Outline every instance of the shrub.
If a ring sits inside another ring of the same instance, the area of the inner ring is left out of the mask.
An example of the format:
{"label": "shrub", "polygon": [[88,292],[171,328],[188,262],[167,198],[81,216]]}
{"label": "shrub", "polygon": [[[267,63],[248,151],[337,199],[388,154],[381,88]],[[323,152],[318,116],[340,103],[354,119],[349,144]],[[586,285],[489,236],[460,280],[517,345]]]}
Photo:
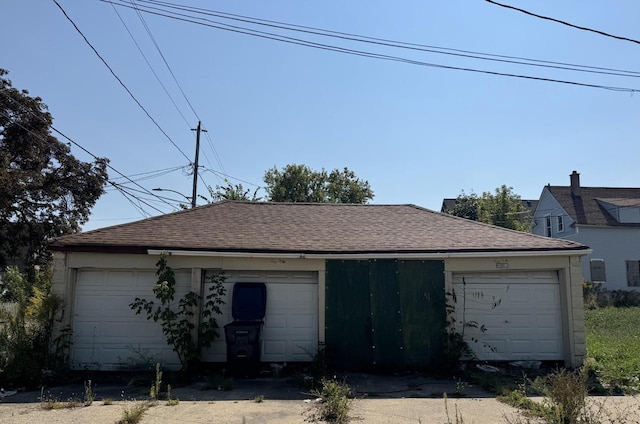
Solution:
{"label": "shrub", "polygon": [[352,392],[350,387],[344,382],[340,382],[335,379],[323,379],[321,383],[321,388],[312,392],[313,396],[317,396],[317,400],[314,404],[315,409],[311,411],[307,420],[311,422],[316,422],[323,421],[332,423],[343,424],[349,422],[349,413],[352,402]]}
{"label": "shrub", "polygon": [[31,281],[16,268],[9,267],[4,277],[4,285],[11,288],[11,298],[16,302],[10,307],[0,303],[0,371],[0,386],[37,386],[45,376],[44,371],[61,371],[66,365],[66,355],[70,342],[70,329],[63,329],[58,337],[52,337],[55,323],[55,315],[63,303],[59,297],[51,293],[51,281],[52,273],[48,269],[35,271],[35,280]]}
{"label": "shrub", "polygon": [[[223,274],[219,274],[211,279],[210,293],[204,300],[202,311],[202,319],[197,329],[193,322],[197,308],[201,300],[201,296],[191,291],[186,294],[179,300],[177,310],[174,301],[176,290],[175,272],[167,264],[166,255],[162,254],[157,264],[157,271],[158,281],[152,290],[158,302],[137,298],[128,306],[138,315],[145,311],[147,320],[161,321],[162,330],[167,342],[179,358],[183,372],[199,364],[202,349],[210,346],[212,341],[219,336],[218,332],[219,326],[214,316],[222,314],[220,307],[224,303],[223,298],[226,292],[224,286],[225,278]],[[197,333],[194,337],[192,333],[195,329]]]}

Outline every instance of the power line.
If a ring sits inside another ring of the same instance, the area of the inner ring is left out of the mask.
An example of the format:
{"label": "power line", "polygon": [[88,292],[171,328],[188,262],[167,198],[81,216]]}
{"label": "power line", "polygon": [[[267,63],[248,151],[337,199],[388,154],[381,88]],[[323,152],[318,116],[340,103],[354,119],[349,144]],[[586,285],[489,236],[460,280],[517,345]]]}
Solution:
{"label": "power line", "polygon": [[[71,143],[76,146],[89,155],[95,160],[103,160],[103,159],[94,154],[74,140],[54,127],[52,124],[50,128],[55,132],[63,137]],[[0,92],[3,96],[9,100],[15,103],[25,111],[48,125],[50,125],[44,119],[28,108],[26,108],[3,91]],[[136,186],[146,191],[146,193],[159,198],[155,194],[123,174],[107,162],[106,166]],[[38,134],[34,132],[29,128],[26,127],[19,122],[11,121],[12,122],[41,140],[46,141]],[[148,205],[160,213],[164,213],[164,212],[150,205]],[[4,115],[11,120],[11,117],[3,111]],[[169,206],[174,206],[166,202],[165,202]],[[109,180],[109,184],[115,184],[110,181]]]}
{"label": "power line", "polygon": [[109,1],[114,11],[125,28],[130,37],[141,55],[156,79],[162,88],[169,98],[172,104],[188,126],[191,127],[188,121],[165,86],[162,82],[144,53],[130,30],[115,6],[113,2]]}
{"label": "power line", "polygon": [[[158,170],[148,171],[129,175],[125,178],[131,178],[140,176],[141,177],[133,181],[140,181],[148,179],[155,178],[186,168],[188,166],[177,166],[175,167],[167,168]],[[124,178],[122,177],[114,177],[117,178]]]}
{"label": "power line", "polygon": [[156,126],[164,135],[178,150],[188,161],[190,159],[162,128],[158,123],[149,113],[123,82],[117,75],[110,66],[89,41],[79,28],[62,7],[57,0],[52,0],[58,7],[67,19],[71,23],[87,44],[107,68],[120,84],[127,92],[130,96]]}
{"label": "power line", "polygon": [[171,75],[173,79],[191,110],[199,121],[201,120],[199,116],[188,98],[185,93],[177,79],[171,67],[167,61],[163,53],[155,39],[152,33],[150,28],[146,22],[134,0],[130,0],[136,12],[146,31],[157,50],[164,63]]}
{"label": "power line", "polygon": [[[135,11],[139,19],[165,65],[186,102],[199,122],[201,120],[199,115],[192,104],[178,80],[172,68],[169,64],[153,34],[150,27],[147,23],[137,5],[135,0],[129,0]],[[208,143],[220,168],[224,170],[221,160],[214,146],[210,135],[205,131]],[[189,125],[183,114],[177,107],[173,99],[169,94],[165,87],[160,80],[147,60],[147,63],[167,94],[178,111],[185,121]],[[207,154],[203,151],[205,157],[210,166],[212,166]],[[136,42],[136,45],[141,53],[146,58]],[[112,7],[116,10],[115,5],[110,1]],[[127,27],[127,29],[133,40],[133,37]],[[122,22],[126,25],[122,19],[120,18]]]}
{"label": "power line", "polygon": [[225,177],[226,178],[230,178],[234,180],[239,181],[243,183],[248,184],[255,187],[262,188],[262,186],[256,184],[230,175],[222,172],[211,169],[206,169],[204,170],[210,172],[216,175],[221,175]]}
{"label": "power line", "polygon": [[[233,14],[200,8],[183,6],[167,2],[152,0],[137,0],[140,2],[147,3],[164,7],[232,20],[258,25],[310,34],[384,46],[440,54],[507,63],[548,68],[622,76],[640,77],[640,72],[619,70],[615,69],[540,60],[512,56],[500,55],[412,43],[359,35],[351,33],[334,31],[313,27],[297,25]],[[165,11],[164,9],[150,7],[151,9]],[[212,22],[216,22],[201,18],[196,18]],[[192,16],[188,15],[177,14],[181,16]],[[218,23],[222,25],[228,24]]]}
{"label": "power line", "polygon": [[568,22],[553,18],[541,15],[519,8],[509,5],[504,4],[491,0],[485,0],[486,2],[505,8],[515,10],[522,13],[542,19],[547,20],[581,30],[596,33],[604,36],[609,37],[620,40],[627,41],[638,44],[640,44],[640,41],[633,39],[621,36],[611,34],[598,30],[573,24]]}
{"label": "power line", "polygon": [[[591,88],[595,88],[634,93],[640,89],[634,88],[601,85],[599,84],[592,84],[574,81],[494,71],[465,67],[454,66],[431,63],[383,54],[351,49],[294,38],[266,32],[236,27],[225,24],[213,24],[196,21],[184,17],[180,17],[181,14],[170,15],[145,9],[140,9],[144,12],[176,20],[227,31],[286,43],[324,50],[381,60],[393,61],[420,66],[431,67],[443,69],[462,71],[499,76],[557,83]],[[196,19],[208,21],[207,19],[201,18]],[[129,7],[126,5],[120,5],[123,7]]]}

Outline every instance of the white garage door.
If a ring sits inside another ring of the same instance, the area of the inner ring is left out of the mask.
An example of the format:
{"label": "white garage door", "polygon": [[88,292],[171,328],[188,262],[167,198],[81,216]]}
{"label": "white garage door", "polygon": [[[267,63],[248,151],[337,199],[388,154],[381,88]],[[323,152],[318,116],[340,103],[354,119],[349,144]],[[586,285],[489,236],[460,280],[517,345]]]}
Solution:
{"label": "white garage door", "polygon": [[[165,366],[180,366],[176,356],[167,345],[159,323],[146,320],[146,315],[136,315],[128,305],[137,297],[154,300],[152,290],[157,281],[155,270],[143,271],[119,270],[78,270],[76,283],[73,323],[73,339],[71,365],[73,369],[86,369],[115,370],[125,368],[146,367],[157,362],[161,363]],[[183,296],[190,286],[190,271],[175,270],[177,285],[177,298]]]}
{"label": "white garage door", "polygon": [[562,323],[558,277],[555,271],[542,272],[467,273],[454,273],[453,280],[456,297],[455,310],[456,324],[460,332],[462,321],[474,322],[487,328],[483,334],[478,328],[465,327],[465,338],[479,360],[564,360],[563,351]]}
{"label": "white garage door", "polygon": [[[222,309],[225,315],[218,319],[221,329],[221,337],[208,349],[203,354],[203,360],[210,362],[226,362],[226,345],[222,327],[233,320],[231,314],[231,299],[233,282],[262,282],[267,284],[267,301],[262,338],[262,362],[311,361],[316,353],[318,344],[318,281],[316,272],[232,271],[225,271],[227,292],[226,303]],[[208,284],[205,282],[205,295],[208,291]]]}

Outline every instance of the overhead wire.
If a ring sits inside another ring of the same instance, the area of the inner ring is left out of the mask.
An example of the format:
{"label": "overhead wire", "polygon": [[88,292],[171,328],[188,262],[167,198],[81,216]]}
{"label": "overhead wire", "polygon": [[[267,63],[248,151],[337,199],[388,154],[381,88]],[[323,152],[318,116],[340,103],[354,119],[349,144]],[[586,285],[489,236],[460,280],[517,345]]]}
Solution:
{"label": "overhead wire", "polygon": [[[165,2],[153,0],[138,0],[138,1],[191,12],[258,25],[266,26],[290,31],[294,31],[346,40],[404,49],[421,51],[425,52],[506,63],[557,69],[604,74],[610,75],[640,77],[640,72],[616,70],[578,65],[563,64],[557,62],[543,61],[499,55],[492,55],[455,49],[449,49],[412,43],[408,43],[341,32],[331,31],[310,27],[304,27],[271,21],[266,21],[254,18],[197,8],[187,7]],[[158,11],[165,9],[153,8]],[[531,63],[521,62],[524,60]]]}
{"label": "overhead wire", "polygon": [[174,107],[185,122],[187,126],[191,127],[188,121],[169,92],[164,84],[161,80],[140,46],[133,35],[126,23],[118,11],[114,4],[110,1],[112,7],[114,11],[125,28],[130,37],[141,55],[152,73],[162,88],[165,93],[169,98]]}
{"label": "overhead wire", "polygon": [[[104,159],[96,155],[52,125],[50,125],[51,130],[52,130],[64,138],[70,143],[74,145],[90,156],[95,160],[100,160]],[[110,169],[134,185],[144,190],[148,194],[157,198],[158,196],[119,171],[107,162],[106,167]],[[34,113],[31,109],[25,108],[18,102],[2,91],[0,92],[3,96],[10,101],[14,102],[26,112],[38,119],[44,122],[43,118]],[[21,127],[21,128],[44,141],[40,135],[32,131],[32,129],[26,127],[19,122],[12,122]],[[110,180],[107,181],[112,185],[120,187],[121,185]],[[150,207],[160,213],[165,213],[163,211],[147,204]],[[9,115],[4,112],[3,113],[7,118],[12,119]],[[167,202],[164,202],[169,206],[173,207],[173,205]]]}
{"label": "overhead wire", "polygon": [[194,114],[198,120],[201,120],[198,114],[177,79],[171,67],[166,59],[151,30],[143,16],[137,6],[135,0],[130,0],[130,2],[133,6],[136,12],[146,31],[167,68],[173,79],[191,110]]}
{"label": "overhead wire", "polygon": [[221,17],[225,19],[235,19],[258,25],[269,24],[275,24],[269,26],[291,30],[297,28],[310,31],[301,31],[321,35],[329,36],[331,34],[346,36],[342,38],[357,41],[361,39],[381,42],[381,45],[388,45],[394,47],[408,46],[411,47],[420,47],[424,48],[426,52],[431,52],[431,49],[476,55],[546,64],[607,71],[622,73],[636,74],[640,75],[640,71],[629,71],[610,68],[576,64],[506,55],[495,54],[438,46],[393,40],[384,38],[367,36],[352,33],[329,30],[320,28],[252,17],[190,6],[185,6],[158,0],[137,0],[140,2],[148,3],[176,9],[208,14]]}
{"label": "overhead wire", "polygon": [[626,37],[614,35],[606,32],[594,29],[587,27],[576,25],[569,22],[546,16],[541,15],[513,6],[505,4],[500,3],[492,0],[485,0],[486,2],[505,8],[514,10],[540,19],[547,20],[554,22],[577,29],[594,33],[619,40],[631,42],[636,44],[640,44],[640,41]]}
{"label": "overhead wire", "polygon": [[[136,4],[135,0],[129,0],[135,11],[146,32],[156,49],[166,67],[173,79],[180,92],[196,118],[201,122],[201,119],[185,92],[182,86],[179,82],[172,68],[167,60],[151,30],[143,15]],[[221,160],[210,136],[206,131],[205,133],[208,144],[213,153],[216,160],[221,169],[224,170]],[[211,162],[205,150],[202,150],[204,156],[209,165],[211,166]],[[116,7],[111,3],[114,8]]]}
{"label": "overhead wire", "polygon": [[184,152],[162,128],[159,124],[150,114],[147,110],[118,76],[111,67],[95,48],[58,2],[57,0],[52,0],[75,29],[81,36],[86,43],[106,67],[135,102],[143,111],[147,116],[178,151],[188,160],[191,160]]}
{"label": "overhead wire", "polygon": [[[432,63],[400,57],[324,44],[287,36],[218,23],[206,23],[211,21],[204,18],[195,18],[191,16],[176,13],[168,14],[146,9],[140,9],[144,12],[176,20],[227,31],[297,45],[330,51],[382,60],[393,61],[420,66],[462,71],[499,76],[557,83],[569,85],[634,93],[640,89],[635,88],[601,85],[568,80],[495,71],[473,68]],[[128,7],[127,5],[119,4],[123,7]]]}

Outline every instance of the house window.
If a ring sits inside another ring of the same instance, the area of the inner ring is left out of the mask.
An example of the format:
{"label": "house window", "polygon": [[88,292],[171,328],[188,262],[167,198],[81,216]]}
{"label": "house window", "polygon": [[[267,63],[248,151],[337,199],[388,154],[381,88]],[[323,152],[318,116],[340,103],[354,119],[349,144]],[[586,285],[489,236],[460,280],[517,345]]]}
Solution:
{"label": "house window", "polygon": [[558,216],[557,217],[557,231],[559,232],[563,232],[564,230],[564,226],[563,217],[564,216],[560,215]]}
{"label": "house window", "polygon": [[606,283],[606,278],[605,263],[603,259],[591,259],[590,263],[591,279],[591,283]]}
{"label": "house window", "polygon": [[627,285],[630,287],[636,287],[640,286],[640,261],[626,261],[627,279]]}
{"label": "house window", "polygon": [[548,215],[546,216],[545,217],[545,234],[547,237],[551,237],[552,235],[552,222],[551,217],[552,216]]}

